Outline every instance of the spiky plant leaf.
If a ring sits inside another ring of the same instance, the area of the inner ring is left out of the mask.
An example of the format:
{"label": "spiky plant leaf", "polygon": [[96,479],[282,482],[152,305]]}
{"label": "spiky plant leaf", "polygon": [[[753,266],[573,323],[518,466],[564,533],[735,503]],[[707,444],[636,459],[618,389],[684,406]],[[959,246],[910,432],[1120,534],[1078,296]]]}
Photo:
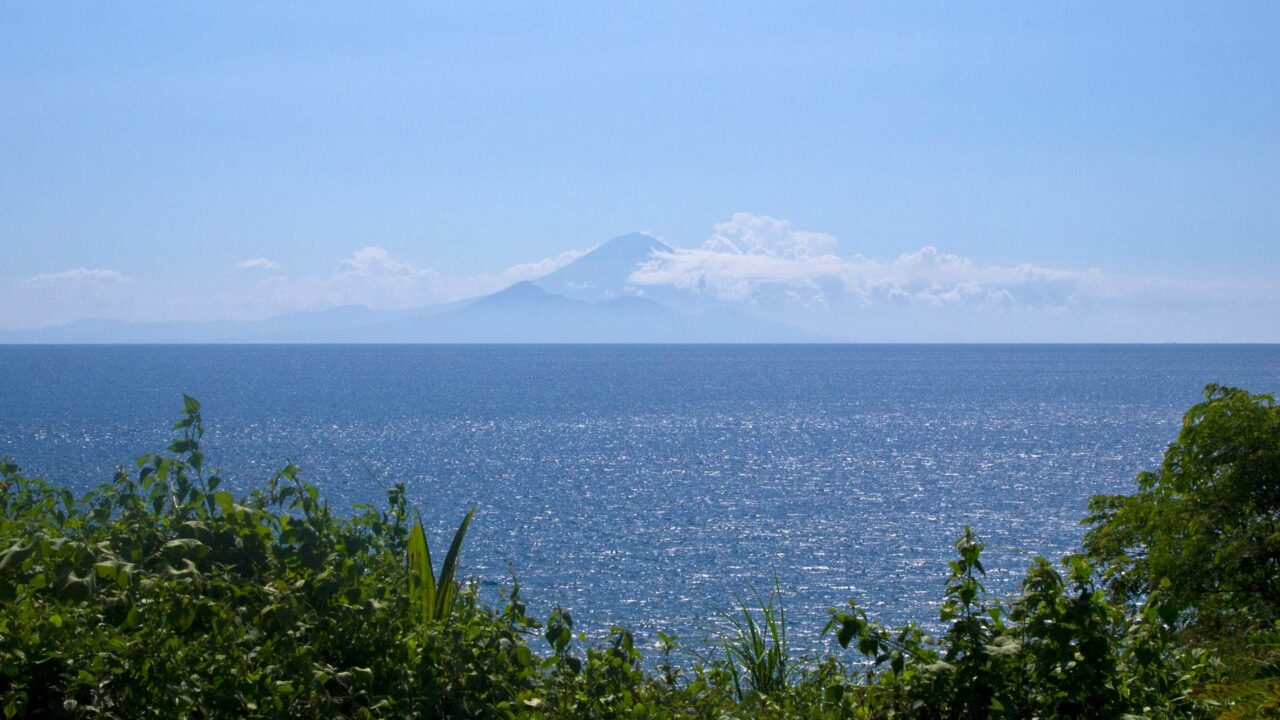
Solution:
{"label": "spiky plant leaf", "polygon": [[434,614],[437,601],[437,590],[429,548],[419,515],[415,509],[415,521],[410,531],[408,549],[409,598],[411,607],[417,610],[424,622],[431,619]]}
{"label": "spiky plant leaf", "polygon": [[446,619],[451,614],[458,589],[454,580],[461,547],[466,533],[475,511],[473,507],[466,515],[456,531],[443,563],[438,584],[439,591],[435,598],[435,618],[440,619]]}

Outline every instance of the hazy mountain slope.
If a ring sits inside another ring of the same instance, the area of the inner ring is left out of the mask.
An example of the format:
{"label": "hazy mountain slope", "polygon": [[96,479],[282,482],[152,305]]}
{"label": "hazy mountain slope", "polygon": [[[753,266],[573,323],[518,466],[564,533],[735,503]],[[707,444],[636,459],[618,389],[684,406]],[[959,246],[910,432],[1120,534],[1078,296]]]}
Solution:
{"label": "hazy mountain slope", "polygon": [[779,324],[762,321],[742,313],[723,311],[704,313],[685,313],[642,298],[626,297],[596,302],[584,302],[549,293],[532,282],[522,282],[456,310],[427,317],[403,318],[371,328],[360,334],[368,342],[568,342],[795,342],[820,340],[816,336]]}

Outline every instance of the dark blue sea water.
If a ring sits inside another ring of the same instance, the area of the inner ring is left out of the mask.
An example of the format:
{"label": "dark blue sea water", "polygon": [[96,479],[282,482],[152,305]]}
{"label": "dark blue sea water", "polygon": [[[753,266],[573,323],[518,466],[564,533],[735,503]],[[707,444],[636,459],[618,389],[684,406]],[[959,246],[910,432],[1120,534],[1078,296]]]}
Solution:
{"label": "dark blue sea water", "polygon": [[535,611],[562,603],[591,636],[623,623],[647,639],[659,628],[698,644],[715,609],[732,606],[735,594],[779,580],[796,649],[817,651],[826,609],[854,597],[886,621],[934,620],[954,537],[969,523],[986,541],[990,587],[1010,594],[1032,555],[1058,556],[1078,544],[1086,500],[1093,493],[1125,491],[1136,471],[1155,466],[1184,413],[1210,381],[1270,392],[1280,390],[1280,346],[12,346],[0,348],[0,454],[13,456],[27,470],[84,489],[144,452],[163,448],[184,391],[205,404],[207,454],[240,490],[260,483],[290,459],[338,506],[383,501],[385,487],[403,480],[423,514],[434,542],[445,543],[467,506],[479,508],[464,556],[465,572],[493,594],[513,567]]}

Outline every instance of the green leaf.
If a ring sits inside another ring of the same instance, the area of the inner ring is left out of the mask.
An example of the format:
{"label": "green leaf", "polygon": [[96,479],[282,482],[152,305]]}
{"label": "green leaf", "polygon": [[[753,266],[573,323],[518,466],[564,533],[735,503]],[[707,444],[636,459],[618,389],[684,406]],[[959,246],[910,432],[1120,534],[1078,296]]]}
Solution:
{"label": "green leaf", "polygon": [[209,552],[209,548],[198,540],[191,538],[179,538],[168,541],[162,546],[164,551],[172,556],[183,557],[193,556],[197,558],[202,558]]}
{"label": "green leaf", "polygon": [[[221,510],[224,516],[228,516],[232,514],[235,506],[234,497],[231,493],[224,491],[214,492],[212,497],[214,501]],[[211,482],[211,490],[213,484]]]}
{"label": "green leaf", "polygon": [[109,581],[115,582],[118,586],[123,588],[128,586],[134,567],[132,564],[115,560],[96,563],[94,568],[98,578]]}
{"label": "green leaf", "polygon": [[848,648],[853,638],[857,633],[857,629],[852,617],[844,616],[837,634],[837,640],[842,648]]}
{"label": "green leaf", "polygon": [[411,607],[417,608],[422,621],[431,620],[436,600],[436,588],[433,568],[428,545],[420,518],[415,510],[415,520],[409,534],[408,551],[408,568],[409,596]]}
{"label": "green leaf", "polygon": [[443,562],[440,579],[437,584],[438,592],[436,600],[436,617],[442,619],[448,617],[451,612],[457,590],[454,579],[461,548],[467,530],[475,512],[473,507],[466,515],[455,533],[453,540]]}
{"label": "green leaf", "polygon": [[5,571],[12,567],[16,567],[23,562],[29,557],[35,553],[36,547],[34,543],[25,545],[21,543],[17,543],[0,554],[0,571]]}

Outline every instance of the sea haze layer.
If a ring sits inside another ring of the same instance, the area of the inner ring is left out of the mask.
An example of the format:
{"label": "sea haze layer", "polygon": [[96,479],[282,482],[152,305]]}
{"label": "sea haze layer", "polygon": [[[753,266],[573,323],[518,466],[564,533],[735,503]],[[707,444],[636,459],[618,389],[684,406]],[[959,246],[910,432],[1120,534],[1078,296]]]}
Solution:
{"label": "sea haze layer", "polygon": [[109,479],[114,468],[165,445],[184,391],[201,399],[209,429],[204,448],[236,491],[258,486],[289,459],[342,511],[357,503],[383,503],[386,486],[404,481],[435,542],[443,544],[468,506],[478,508],[464,555],[465,572],[492,598],[513,569],[536,612],[560,604],[572,611],[579,627],[596,637],[614,623],[631,627],[648,643],[659,628],[696,645],[704,638],[715,610],[733,606],[734,595],[780,582],[796,649],[812,652],[831,647],[818,636],[828,608],[854,598],[885,621],[934,621],[954,538],[967,523],[986,540],[990,587],[1011,594],[1032,555],[1056,557],[1078,545],[1087,498],[1093,493],[1126,491],[1136,471],[1155,467],[1184,413],[1210,381],[1270,392],[1280,389],[1280,346],[16,346],[0,347],[0,454],[13,457],[28,471],[82,489]]}

